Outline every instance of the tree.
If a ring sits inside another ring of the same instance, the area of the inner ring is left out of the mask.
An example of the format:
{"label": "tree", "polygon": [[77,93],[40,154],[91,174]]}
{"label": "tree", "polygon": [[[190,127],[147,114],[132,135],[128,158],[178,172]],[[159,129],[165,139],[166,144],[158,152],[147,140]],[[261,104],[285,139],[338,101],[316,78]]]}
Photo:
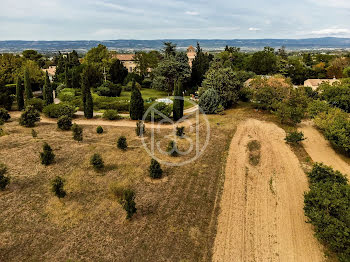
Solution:
{"label": "tree", "polygon": [[22,84],[21,79],[18,75],[17,77],[16,84],[16,94],[17,106],[19,111],[23,110],[24,106],[24,100]]}
{"label": "tree", "polygon": [[173,111],[173,119],[176,121],[182,118],[183,117],[184,101],[183,96],[182,85],[181,81],[177,81],[175,84],[174,91]]}
{"label": "tree", "polygon": [[148,52],[140,51],[136,53],[134,58],[136,65],[137,63],[136,70],[142,77],[146,77],[149,73],[149,69],[154,70],[152,69],[156,68],[160,60],[161,54],[157,51],[152,51]]}
{"label": "tree", "polygon": [[71,77],[69,76],[69,72],[68,65],[66,65],[65,68],[65,87],[68,88],[72,88],[71,81]]}
{"label": "tree", "polygon": [[73,139],[79,142],[83,140],[83,128],[80,126],[76,124],[73,124],[72,129],[73,135]]}
{"label": "tree", "polygon": [[144,110],[144,101],[142,97],[141,93],[139,89],[135,87],[135,81],[133,81],[131,97],[130,102],[130,110],[129,108],[130,118],[133,120],[141,120],[143,116]]}
{"label": "tree", "polygon": [[29,72],[28,68],[25,68],[24,77],[24,81],[25,95],[26,101],[32,98],[33,98],[33,96],[31,84],[29,73]]}
{"label": "tree", "polygon": [[128,70],[127,69],[119,59],[113,59],[109,70],[110,80],[115,84],[121,84],[125,81],[124,80],[128,74]]}
{"label": "tree", "polygon": [[175,141],[171,140],[168,145],[167,150],[167,151],[169,155],[174,157],[178,156],[178,151],[177,146]]}
{"label": "tree", "polygon": [[99,125],[96,129],[96,131],[98,134],[102,134],[104,131],[102,127],[100,126]]}
{"label": "tree", "polygon": [[167,57],[171,56],[175,56],[176,54],[176,44],[174,44],[171,42],[164,42],[164,48],[165,56]]}
{"label": "tree", "polygon": [[255,52],[251,58],[250,63],[251,72],[252,71],[257,74],[262,75],[272,74],[276,72],[277,70],[277,58],[275,54],[274,53],[274,49],[270,47],[265,47],[263,51]]}
{"label": "tree", "polygon": [[133,190],[129,189],[125,189],[123,192],[122,198],[121,199],[121,203],[124,209],[127,213],[127,219],[131,219],[134,213],[136,213],[137,210],[135,200],[135,194]]}
{"label": "tree", "polygon": [[127,141],[125,136],[120,136],[119,139],[118,137],[117,146],[119,149],[126,150],[127,146]]}
{"label": "tree", "polygon": [[25,110],[21,115],[20,119],[19,120],[19,124],[26,127],[34,127],[36,122],[40,121],[40,115],[38,111],[33,108],[35,107],[31,106],[27,106]]}
{"label": "tree", "polygon": [[10,178],[6,176],[5,175],[7,171],[7,167],[4,164],[0,163],[0,189],[1,191],[5,190],[6,186],[9,184],[10,180]]}
{"label": "tree", "polygon": [[10,116],[7,110],[3,108],[0,108],[0,122],[5,122],[9,120],[10,118]]}
{"label": "tree", "polygon": [[197,45],[196,56],[192,63],[191,80],[192,85],[195,86],[201,86],[203,80],[206,72],[207,72],[209,68],[209,64],[210,60],[208,55],[204,54],[198,42],[197,41]]}
{"label": "tree", "polygon": [[43,152],[40,153],[40,155],[41,163],[46,166],[50,165],[54,161],[55,155],[52,151],[51,147],[45,142],[43,145]]}
{"label": "tree", "polygon": [[66,191],[64,190],[64,186],[65,180],[58,176],[51,182],[51,191],[59,198],[64,198],[66,195]]}
{"label": "tree", "polygon": [[96,171],[99,171],[103,169],[104,167],[104,162],[100,154],[96,153],[91,157],[90,162],[90,163]]}
{"label": "tree", "polygon": [[209,114],[216,114],[218,109],[220,105],[220,99],[218,94],[216,90],[212,88],[209,88],[200,96],[199,101],[199,106],[203,111],[204,113]]}
{"label": "tree", "polygon": [[136,134],[137,136],[142,137],[145,133],[145,125],[143,121],[139,120],[136,124]]}
{"label": "tree", "polygon": [[45,81],[43,88],[43,97],[46,105],[52,104],[54,102],[53,95],[52,84],[51,86],[50,80],[48,74],[48,73],[46,70]]}
{"label": "tree", "polygon": [[96,71],[97,71],[96,67],[95,67],[91,65],[87,65],[84,69],[82,75],[82,95],[84,111],[84,116],[87,118],[92,118],[93,116],[93,101],[91,93],[91,88],[96,88],[97,86]]}
{"label": "tree", "polygon": [[57,123],[58,128],[62,130],[65,130],[66,131],[71,129],[72,125],[72,121],[71,117],[70,117],[66,115],[59,117]]}
{"label": "tree", "polygon": [[154,179],[158,179],[162,177],[163,171],[161,168],[161,167],[158,161],[152,158],[151,163],[149,169],[149,173],[150,177]]}
{"label": "tree", "polygon": [[109,57],[109,53],[107,47],[101,44],[97,45],[99,46],[90,49],[87,53],[85,57],[85,60],[87,64],[101,64],[106,63]]}

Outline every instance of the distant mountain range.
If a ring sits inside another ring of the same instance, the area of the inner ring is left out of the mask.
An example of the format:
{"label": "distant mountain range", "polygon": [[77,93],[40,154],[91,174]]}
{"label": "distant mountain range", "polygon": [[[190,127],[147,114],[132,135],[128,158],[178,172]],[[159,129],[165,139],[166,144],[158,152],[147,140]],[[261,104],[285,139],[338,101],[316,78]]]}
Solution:
{"label": "distant mountain range", "polygon": [[290,50],[295,50],[310,49],[314,50],[331,49],[350,49],[350,38],[344,38],[326,37],[324,38],[294,39],[234,39],[230,40],[218,39],[172,39],[150,40],[117,40],[89,41],[85,40],[79,41],[6,41],[0,41],[0,53],[9,52],[21,52],[27,49],[34,49],[44,53],[48,53],[60,51],[67,51],[76,50],[83,53],[101,43],[112,50],[117,50],[126,52],[130,52],[138,50],[160,50],[163,46],[163,42],[170,41],[176,44],[179,49],[185,49],[191,45],[195,46],[197,42],[200,42],[202,48],[206,50],[218,50],[223,49],[226,45],[240,47],[245,51],[261,49],[266,46],[277,48],[284,46]]}

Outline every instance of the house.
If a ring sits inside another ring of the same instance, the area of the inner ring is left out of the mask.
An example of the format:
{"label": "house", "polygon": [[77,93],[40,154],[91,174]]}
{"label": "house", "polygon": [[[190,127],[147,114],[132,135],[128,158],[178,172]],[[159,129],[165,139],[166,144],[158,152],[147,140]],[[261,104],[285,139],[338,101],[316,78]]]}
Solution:
{"label": "house", "polygon": [[137,65],[135,61],[135,54],[114,54],[113,53],[112,58],[116,58],[122,62],[123,64],[127,69],[129,73],[134,72]]}
{"label": "house", "polygon": [[331,85],[336,82],[339,82],[339,80],[335,79],[308,79],[305,81],[304,82],[304,86],[306,87],[310,87],[314,90],[315,90],[323,83],[327,83]]}
{"label": "house", "polygon": [[56,66],[49,66],[49,68],[47,69],[42,69],[45,73],[48,72],[49,77],[50,81],[52,81],[54,76],[55,76],[56,70]]}
{"label": "house", "polygon": [[188,47],[187,50],[187,54],[188,60],[190,67],[192,67],[192,63],[196,56],[196,51],[195,49],[192,45]]}

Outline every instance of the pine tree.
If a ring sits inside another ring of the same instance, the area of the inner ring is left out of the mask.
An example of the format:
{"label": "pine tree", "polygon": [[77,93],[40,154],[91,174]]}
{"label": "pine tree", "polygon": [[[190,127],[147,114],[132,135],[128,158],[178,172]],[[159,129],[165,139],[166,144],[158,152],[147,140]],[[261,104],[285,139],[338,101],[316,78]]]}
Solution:
{"label": "pine tree", "polygon": [[71,80],[69,76],[68,65],[66,65],[65,68],[65,84],[66,88],[71,88],[72,86],[71,84]]}
{"label": "pine tree", "polygon": [[40,153],[41,163],[46,166],[51,164],[54,160],[55,156],[53,152],[52,151],[51,147],[45,142],[43,146],[43,152]]}
{"label": "pine tree", "polygon": [[48,105],[53,103],[53,93],[52,86],[50,82],[49,76],[47,71],[45,77],[45,82],[43,88],[43,96],[45,103],[45,105]]}
{"label": "pine tree", "polygon": [[131,219],[134,213],[136,213],[137,210],[135,201],[135,195],[134,191],[130,189],[126,189],[123,193],[122,200],[121,202],[124,209],[127,213],[127,219]]}
{"label": "pine tree", "polygon": [[135,87],[135,81],[133,80],[132,86],[132,90],[130,103],[130,107],[129,111],[130,113],[130,118],[133,120],[141,120],[143,116],[144,110],[144,101],[142,97],[141,93],[139,89]]}
{"label": "pine tree", "polygon": [[51,182],[52,186],[51,191],[59,198],[64,198],[66,195],[66,191],[64,190],[64,186],[65,180],[58,176]]}
{"label": "pine tree", "polygon": [[17,75],[16,86],[16,96],[18,109],[19,111],[23,110],[24,106],[24,98],[22,84],[21,78],[18,76]]}
{"label": "pine tree", "polygon": [[27,101],[32,98],[33,98],[33,96],[31,84],[30,79],[29,72],[28,68],[25,68],[24,77],[24,81],[25,95],[26,101]]}
{"label": "pine tree", "polygon": [[174,97],[173,107],[173,119],[176,121],[182,118],[183,116],[184,101],[183,98],[182,85],[181,81],[177,81],[176,83],[175,81],[174,92]]}
{"label": "pine tree", "polygon": [[150,177],[155,179],[160,178],[162,177],[163,171],[161,168],[161,167],[158,161],[152,158],[149,170],[149,173]]}
{"label": "pine tree", "polygon": [[80,142],[81,141],[83,140],[83,128],[80,126],[76,124],[73,124],[73,125],[71,129],[73,133],[73,139]]}
{"label": "pine tree", "polygon": [[94,70],[91,65],[88,65],[84,70],[82,74],[82,93],[84,112],[84,116],[87,118],[93,118],[93,101],[91,93],[91,88],[94,83],[93,82],[93,70]]}
{"label": "pine tree", "polygon": [[[197,45],[196,56],[192,64],[191,81],[193,86],[201,86],[205,74],[209,68],[209,66],[210,60],[208,55],[204,53],[200,47],[199,43],[197,41]],[[227,45],[226,48],[228,49]]]}

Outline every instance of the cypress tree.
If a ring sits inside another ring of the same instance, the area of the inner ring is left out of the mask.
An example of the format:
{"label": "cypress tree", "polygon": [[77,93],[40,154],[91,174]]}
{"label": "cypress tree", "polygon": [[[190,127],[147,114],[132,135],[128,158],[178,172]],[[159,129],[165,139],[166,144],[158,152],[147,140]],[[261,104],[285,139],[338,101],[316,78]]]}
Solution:
{"label": "cypress tree", "polygon": [[33,98],[33,96],[31,84],[30,79],[29,72],[28,68],[25,68],[24,76],[24,80],[25,96],[26,100],[28,100],[32,98]]}
{"label": "cypress tree", "polygon": [[46,72],[45,81],[43,89],[43,97],[46,105],[52,104],[54,102],[53,99],[53,93],[52,86],[50,82],[49,75],[48,77],[48,72]]}
{"label": "cypress tree", "polygon": [[90,88],[89,88],[85,90],[85,93],[86,101],[84,105],[84,116],[89,119],[93,118],[93,99],[92,97]]}
{"label": "cypress tree", "polygon": [[133,80],[132,86],[132,90],[130,104],[130,108],[129,110],[130,114],[130,118],[133,120],[141,120],[143,116],[144,110],[144,101],[141,94],[140,90],[135,86],[135,81]]}
{"label": "cypress tree", "polygon": [[65,69],[65,84],[66,88],[70,88],[72,87],[69,75],[68,67],[66,64]]}
{"label": "cypress tree", "polygon": [[82,95],[84,110],[84,116],[87,118],[92,118],[93,116],[93,101],[91,93],[91,86],[93,85],[92,81],[91,77],[92,79],[91,73],[93,69],[88,65],[84,70],[82,74]]}
{"label": "cypress tree", "polygon": [[16,84],[16,96],[18,109],[19,111],[23,110],[24,106],[24,98],[22,84],[21,79],[18,75],[17,77]]}
{"label": "cypress tree", "polygon": [[[205,74],[209,68],[209,66],[210,60],[208,55],[204,53],[203,52],[198,42],[197,41],[197,45],[196,56],[192,64],[191,81],[193,86],[201,86]],[[225,49],[227,48],[228,51],[228,46]]]}
{"label": "cypress tree", "polygon": [[[177,81],[174,85],[174,96],[178,98],[174,98],[173,107],[173,119],[176,121],[182,118],[183,117],[183,113],[184,103],[182,89],[182,85],[181,81]],[[182,100],[181,98],[182,96]]]}

